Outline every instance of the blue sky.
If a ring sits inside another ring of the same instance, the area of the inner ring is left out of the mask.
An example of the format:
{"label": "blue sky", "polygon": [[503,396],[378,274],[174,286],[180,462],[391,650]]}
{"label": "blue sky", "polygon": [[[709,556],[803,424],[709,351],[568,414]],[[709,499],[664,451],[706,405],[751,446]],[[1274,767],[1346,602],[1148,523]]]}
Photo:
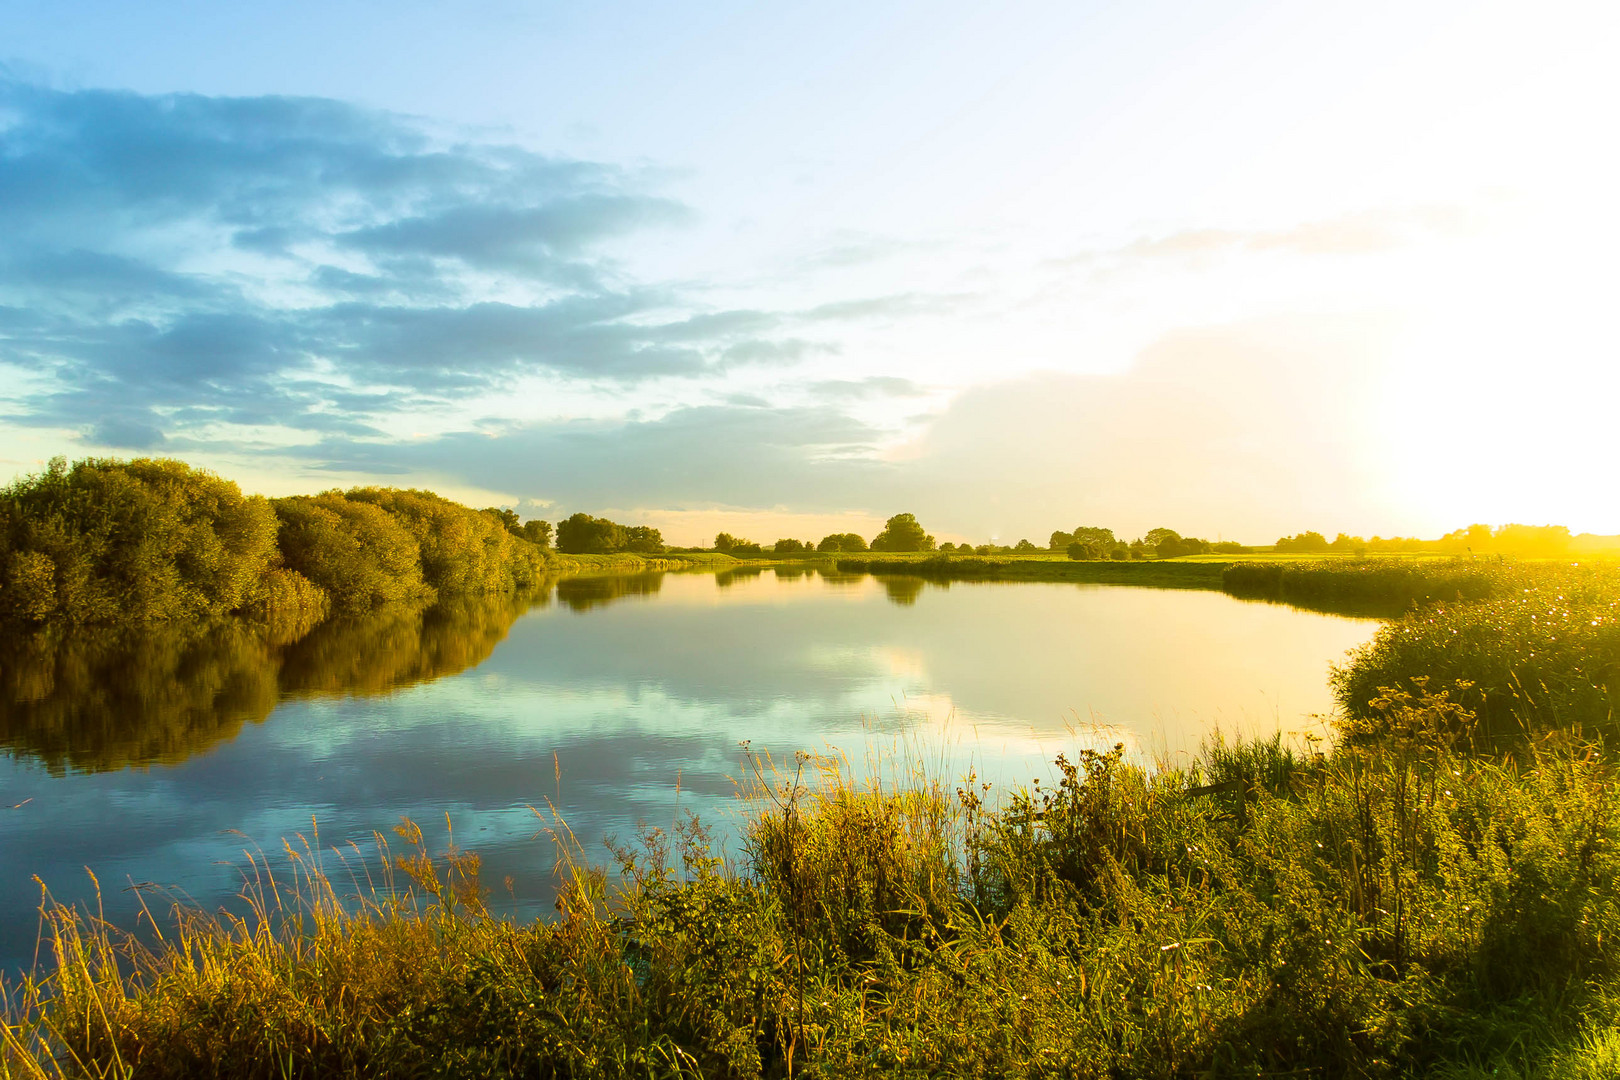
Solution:
{"label": "blue sky", "polygon": [[419,486],[544,517],[584,510],[659,525],[672,540],[871,531],[891,512],[913,510],[942,538],[1010,540],[1093,521],[1132,535],[1157,525],[1260,542],[1300,529],[1432,534],[1473,520],[1563,522],[1579,530],[1620,532],[1608,463],[1616,379],[1614,153],[1617,16],[1606,4],[942,4],[704,5],[11,3],[0,17],[0,470],[24,474],[54,454],[177,455],[271,494],[371,482]]}

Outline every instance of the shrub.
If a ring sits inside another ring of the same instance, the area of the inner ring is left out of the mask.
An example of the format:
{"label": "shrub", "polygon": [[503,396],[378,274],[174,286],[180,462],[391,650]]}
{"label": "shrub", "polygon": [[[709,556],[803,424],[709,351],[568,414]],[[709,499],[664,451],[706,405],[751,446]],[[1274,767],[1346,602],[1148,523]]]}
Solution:
{"label": "shrub", "polygon": [[88,459],[70,466],[58,458],[44,474],[16,480],[0,494],[0,604],[11,617],[38,621],[48,617],[72,623],[209,617],[238,610],[258,599],[262,579],[275,557],[276,518],[264,498],[243,496],[235,484],[177,461],[156,459]]}
{"label": "shrub", "polygon": [[423,580],[419,545],[413,533],[397,518],[372,502],[352,501],[336,491],[316,496],[295,496],[274,500],[275,511],[281,522],[280,548],[287,567],[327,592],[336,611],[363,612],[388,602],[420,602],[432,599],[434,590]]}

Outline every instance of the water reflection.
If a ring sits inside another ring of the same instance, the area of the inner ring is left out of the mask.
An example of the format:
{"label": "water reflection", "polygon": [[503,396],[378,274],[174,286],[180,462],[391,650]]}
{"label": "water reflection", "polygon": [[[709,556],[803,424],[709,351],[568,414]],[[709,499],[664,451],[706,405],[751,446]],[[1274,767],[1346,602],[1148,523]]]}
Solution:
{"label": "water reflection", "polygon": [[0,641],[0,741],[14,753],[36,757],[55,776],[70,770],[95,771],[182,761],[202,748],[235,736],[244,722],[261,720],[270,713],[279,697],[277,648],[268,632],[233,620],[139,630],[79,629],[69,634],[43,633]]}
{"label": "water reflection", "polygon": [[927,584],[922,577],[907,575],[885,575],[880,579],[888,600],[895,604],[905,606],[914,605]]}
{"label": "water reflection", "polygon": [[660,591],[665,574],[661,571],[627,575],[595,576],[566,579],[556,583],[557,600],[575,612],[583,612],[629,597],[645,597],[655,595]]}
{"label": "water reflection", "polygon": [[720,588],[727,588],[741,582],[748,582],[758,578],[763,572],[763,567],[755,565],[750,567],[745,565],[718,572],[714,578],[715,585]]}
{"label": "water reflection", "polygon": [[0,643],[0,807],[23,803],[0,828],[0,968],[27,961],[38,922],[30,876],[39,873],[59,898],[95,901],[81,869],[89,865],[107,887],[108,917],[131,923],[136,898],[115,889],[131,879],[172,885],[211,907],[237,890],[246,835],[270,851],[318,818],[323,846],[362,843],[409,814],[480,852],[490,885],[512,877],[517,915],[549,912],[551,852],[529,807],[555,804],[594,857],[603,834],[631,835],[640,820],[667,826],[687,808],[724,820],[739,770],[738,741],[781,755],[841,747],[859,764],[875,748],[899,746],[951,780],[971,766],[998,783],[1047,776],[1051,758],[1083,739],[1127,742],[1138,755],[1184,751],[1218,723],[1231,732],[1298,726],[1305,715],[1327,709],[1326,664],[1371,635],[1374,626],[1201,592],[1056,584],[940,583],[779,566],[739,568],[726,575],[654,574],[575,579],[530,597],[481,597],[329,624],[294,642],[226,623],[153,634]]}
{"label": "water reflection", "polygon": [[529,594],[455,597],[430,607],[394,607],[363,617],[331,620],[289,643],[280,629],[231,620],[120,629],[97,628],[10,637],[0,643],[0,743],[14,755],[35,758],[53,775],[177,764],[239,734],[244,723],[264,721],[283,698],[318,694],[366,695],[390,692],[482,664],[521,614],[548,601],[551,590],[544,588]]}

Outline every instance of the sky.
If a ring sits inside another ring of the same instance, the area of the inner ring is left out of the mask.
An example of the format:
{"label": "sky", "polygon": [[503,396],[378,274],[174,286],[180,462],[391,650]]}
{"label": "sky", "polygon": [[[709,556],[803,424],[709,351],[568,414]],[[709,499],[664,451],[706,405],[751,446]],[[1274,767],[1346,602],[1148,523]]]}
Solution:
{"label": "sky", "polygon": [[37,472],[51,456],[176,456],[271,496],[368,483],[419,487],[552,520],[579,510],[661,528],[670,543],[705,543],[720,529],[761,540],[877,530],[889,514],[912,511],[941,540],[1007,543],[1085,524],[1265,543],[1300,530],[1432,536],[1480,520],[1620,533],[1614,415],[1620,411],[1620,210],[1620,4],[1556,2],[1162,3],[515,3],[130,3],[11,0],[0,6],[0,478]]}

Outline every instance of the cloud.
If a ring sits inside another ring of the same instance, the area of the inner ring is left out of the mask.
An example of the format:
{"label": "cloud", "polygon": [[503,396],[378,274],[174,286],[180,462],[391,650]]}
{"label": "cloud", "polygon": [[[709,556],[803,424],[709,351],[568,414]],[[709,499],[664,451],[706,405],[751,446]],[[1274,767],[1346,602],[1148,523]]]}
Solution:
{"label": "cloud", "polygon": [[838,347],[818,337],[838,323],[926,314],[955,299],[917,294],[848,299],[805,310],[710,309],[681,288],[628,282],[610,254],[615,241],[691,221],[691,210],[651,189],[642,176],[610,165],[546,156],[518,146],[435,136],[413,119],[323,99],[290,97],[227,98],[47,88],[0,76],[0,362],[50,376],[51,385],[9,405],[11,423],[74,430],[95,445],[135,448],[199,446],[205,425],[242,424],[339,435],[376,434],[388,414],[492,394],[533,375],[575,381],[609,394],[650,380],[718,378],[741,366],[789,367]]}
{"label": "cloud", "polygon": [[1117,375],[1040,374],[969,390],[958,396],[905,454],[907,507],[959,523],[970,535],[1042,539],[1053,529],[1098,523],[1132,536],[1162,524],[1192,536],[1243,531],[1255,543],[1304,529],[1364,528],[1383,514],[1369,452],[1372,434],[1360,427],[1374,413],[1391,326],[1372,315],[1272,319],[1172,333],[1139,355],[1131,370]]}
{"label": "cloud", "polygon": [[920,396],[926,392],[925,388],[909,379],[885,376],[875,376],[857,380],[825,380],[810,384],[808,389],[812,395],[831,400],[865,400],[877,398],[899,398]]}
{"label": "cloud", "polygon": [[[781,338],[782,316],[760,311],[705,312],[675,291],[623,284],[603,245],[640,231],[682,224],[691,212],[615,166],[548,157],[517,146],[436,139],[410,119],[327,100],[289,97],[225,98],[89,90],[64,92],[0,75],[0,361],[54,377],[54,387],[8,408],[12,423],[74,428],[99,445],[149,448],[197,423],[248,420],[300,429],[365,431],[380,414],[426,401],[487,392],[536,373],[621,385],[656,377],[691,377],[741,364],[791,364],[812,350],[810,342]],[[139,414],[140,421],[105,421],[114,408]]]}
{"label": "cloud", "polygon": [[339,244],[370,255],[443,257],[456,259],[474,268],[526,274],[535,279],[572,285],[594,285],[594,274],[578,261],[595,243],[648,226],[678,224],[691,217],[686,208],[670,200],[618,194],[589,193],[554,200],[539,206],[455,206],[431,215],[403,218],[334,236]]}
{"label": "cloud", "polygon": [[385,471],[430,475],[511,493],[515,498],[559,504],[568,512],[612,506],[635,507],[778,506],[834,507],[863,497],[891,467],[872,456],[886,434],[829,406],[770,407],[742,398],[723,404],[678,409],[656,420],[576,421],[515,425],[489,433],[463,432],[429,440],[384,444],[328,440],[318,454],[336,471],[372,472]]}
{"label": "cloud", "polygon": [[1124,258],[1183,258],[1238,251],[1287,253],[1310,256],[1359,255],[1391,250],[1430,236],[1463,236],[1478,227],[1472,215],[1456,207],[1422,207],[1413,209],[1389,209],[1369,210],[1274,230],[1190,229],[1160,237],[1139,239],[1116,252]]}
{"label": "cloud", "polygon": [[855,320],[873,318],[891,318],[945,311],[974,298],[968,294],[951,295],[906,293],[894,295],[838,301],[822,304],[802,313],[801,318],[814,322]]}
{"label": "cloud", "polygon": [[110,448],[148,451],[162,446],[166,441],[162,432],[155,424],[128,417],[108,417],[96,423],[90,430],[87,437],[89,442]]}
{"label": "cloud", "polygon": [[732,509],[884,517],[909,510],[937,533],[969,539],[1043,539],[1053,530],[1091,522],[1133,537],[1162,524],[1187,534],[1265,542],[1302,529],[1368,529],[1385,514],[1366,452],[1373,442],[1361,425],[1380,389],[1389,328],[1380,318],[1343,316],[1266,320],[1167,335],[1120,375],[1043,374],[969,388],[928,421],[913,443],[895,448],[893,432],[852,418],[842,410],[850,401],[873,395],[909,396],[920,388],[902,379],[832,380],[810,385],[820,403],[784,408],[741,394],[721,404],[675,410],[656,419],[522,424],[394,445],[327,437],[317,452],[336,471],[409,476],[414,484],[474,487],[549,506],[551,514],[617,509],[651,524],[679,525],[697,511]]}

